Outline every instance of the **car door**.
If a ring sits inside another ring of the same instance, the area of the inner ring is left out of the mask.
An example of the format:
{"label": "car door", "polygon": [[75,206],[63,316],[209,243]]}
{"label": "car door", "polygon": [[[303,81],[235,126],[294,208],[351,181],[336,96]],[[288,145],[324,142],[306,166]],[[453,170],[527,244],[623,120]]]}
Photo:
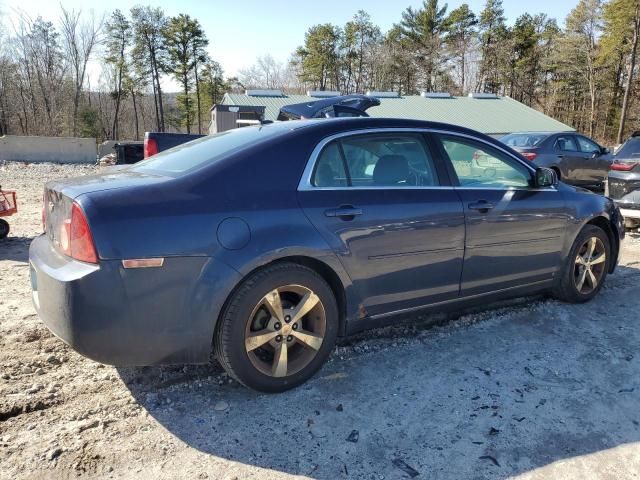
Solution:
{"label": "car door", "polygon": [[580,149],[589,175],[590,182],[594,184],[599,184],[603,182],[607,175],[611,164],[610,156],[607,155],[601,146],[589,139],[578,134],[576,137],[579,149]]}
{"label": "car door", "polygon": [[298,199],[305,213],[339,258],[350,276],[363,314],[376,315],[415,307],[458,297],[464,250],[464,213],[459,197],[450,184],[443,163],[437,164],[423,135],[419,132],[385,129],[366,133],[362,132],[343,134],[325,140],[315,149],[299,186]]}
{"label": "car door", "polygon": [[[557,274],[561,263],[561,254],[568,218],[562,194],[553,187],[540,189],[532,187],[534,170],[507,152],[478,139],[451,133],[440,133],[434,135],[439,144],[441,153],[451,167],[451,176],[455,178],[458,184],[456,188],[463,202],[466,220],[466,245],[461,285],[461,296],[473,295],[530,284],[549,281]],[[467,161],[470,156],[474,158],[483,157],[489,167],[482,172]]]}
{"label": "car door", "polygon": [[565,134],[556,136],[553,147],[554,153],[563,176],[562,180],[577,184],[589,183],[589,177],[583,161],[583,155],[579,150],[574,134]]}

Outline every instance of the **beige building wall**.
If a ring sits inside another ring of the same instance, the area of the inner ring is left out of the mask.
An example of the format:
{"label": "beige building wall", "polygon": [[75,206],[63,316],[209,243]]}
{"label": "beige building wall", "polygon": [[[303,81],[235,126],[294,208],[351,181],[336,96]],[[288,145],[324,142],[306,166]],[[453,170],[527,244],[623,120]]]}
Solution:
{"label": "beige building wall", "polygon": [[0,137],[0,160],[26,161],[36,163],[45,162],[68,163],[96,163],[96,140],[92,138],[54,137],[22,136],[14,136],[10,135]]}

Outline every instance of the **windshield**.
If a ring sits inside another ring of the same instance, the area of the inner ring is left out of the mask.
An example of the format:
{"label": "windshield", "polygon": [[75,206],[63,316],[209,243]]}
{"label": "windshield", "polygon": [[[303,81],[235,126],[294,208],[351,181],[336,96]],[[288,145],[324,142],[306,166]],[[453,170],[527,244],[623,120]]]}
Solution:
{"label": "windshield", "polygon": [[617,161],[623,161],[627,160],[634,161],[640,161],[640,138],[634,137],[626,141],[620,149],[615,156]]}
{"label": "windshield", "polygon": [[131,171],[158,173],[171,176],[180,176],[203,166],[212,164],[222,159],[228,155],[272,138],[285,134],[289,129],[259,126],[235,129],[200,138],[175,147],[155,155],[131,167]]}
{"label": "windshield", "polygon": [[548,134],[512,134],[504,136],[500,141],[505,144],[512,147],[531,148],[539,146],[548,136]]}

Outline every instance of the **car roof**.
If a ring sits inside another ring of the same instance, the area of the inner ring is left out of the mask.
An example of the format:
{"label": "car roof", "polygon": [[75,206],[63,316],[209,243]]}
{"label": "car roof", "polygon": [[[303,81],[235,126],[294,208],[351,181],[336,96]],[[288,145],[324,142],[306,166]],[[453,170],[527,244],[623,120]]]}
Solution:
{"label": "car roof", "polygon": [[333,131],[338,132],[352,130],[382,128],[410,128],[440,130],[452,131],[486,137],[486,135],[480,132],[456,125],[437,122],[410,119],[375,117],[343,117],[341,118],[311,119],[283,121],[277,121],[263,126],[270,128],[275,128],[291,130],[301,130],[299,129],[322,131]]}
{"label": "car roof", "polygon": [[[412,129],[437,130],[465,135],[475,138],[481,139],[502,149],[509,148],[497,139],[480,132],[461,126],[437,122],[410,119],[375,117],[343,117],[339,118],[311,119],[302,120],[278,121],[263,126],[267,128],[287,129],[292,133],[297,132],[302,135],[311,134],[321,137],[327,137],[332,135],[351,131],[389,128]],[[514,149],[513,153],[517,155]]]}

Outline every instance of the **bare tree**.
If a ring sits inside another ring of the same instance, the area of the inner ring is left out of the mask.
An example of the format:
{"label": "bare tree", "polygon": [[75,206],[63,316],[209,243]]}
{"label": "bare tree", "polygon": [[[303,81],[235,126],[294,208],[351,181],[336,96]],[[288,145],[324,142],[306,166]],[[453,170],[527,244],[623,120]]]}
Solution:
{"label": "bare tree", "polygon": [[104,22],[104,16],[97,18],[92,11],[86,21],[81,21],[82,11],[66,10],[61,4],[62,15],[60,21],[63,40],[63,45],[66,57],[71,66],[75,88],[73,107],[72,134],[76,137],[78,130],[78,111],[85,80],[88,62],[95,47],[100,43],[102,30]]}

